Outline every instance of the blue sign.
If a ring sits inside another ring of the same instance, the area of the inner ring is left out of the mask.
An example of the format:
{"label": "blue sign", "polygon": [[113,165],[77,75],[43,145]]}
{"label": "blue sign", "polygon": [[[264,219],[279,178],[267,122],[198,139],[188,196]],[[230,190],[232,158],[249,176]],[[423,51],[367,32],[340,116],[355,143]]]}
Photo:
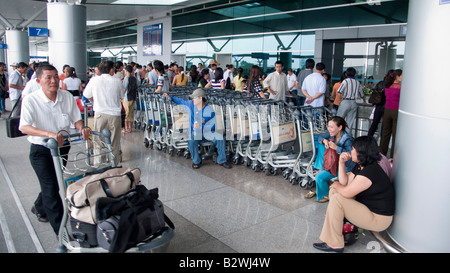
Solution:
{"label": "blue sign", "polygon": [[450,4],[450,0],[440,0],[440,5],[449,4]]}
{"label": "blue sign", "polygon": [[0,49],[7,49],[7,44],[0,44]]}
{"label": "blue sign", "polygon": [[46,37],[48,37],[48,29],[46,28],[36,28],[30,27],[28,28],[29,34],[29,36]]}

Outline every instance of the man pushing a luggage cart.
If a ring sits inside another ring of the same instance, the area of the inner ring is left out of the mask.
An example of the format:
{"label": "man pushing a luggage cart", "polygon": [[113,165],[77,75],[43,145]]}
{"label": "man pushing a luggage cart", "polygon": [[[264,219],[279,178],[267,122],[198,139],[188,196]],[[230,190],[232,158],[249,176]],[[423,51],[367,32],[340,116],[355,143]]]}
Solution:
{"label": "man pushing a luggage cart", "polygon": [[71,146],[64,143],[64,138],[63,131],[69,133],[72,122],[82,135],[84,139],[88,138],[90,134],[89,128],[85,127],[79,110],[75,101],[70,93],[64,90],[59,90],[59,81],[57,69],[51,65],[40,65],[36,72],[37,81],[43,88],[25,97],[23,101],[22,106],[19,128],[23,133],[29,135],[28,140],[31,144],[29,157],[32,166],[35,171],[40,184],[41,190],[32,208],[32,212],[37,216],[39,221],[44,222],[50,222],[55,233],[58,234],[63,214],[63,205],[59,193],[59,187],[52,156],[49,149],[43,145],[46,138],[54,138],[58,143],[61,155],[67,155]]}
{"label": "man pushing a luggage cart", "polygon": [[190,119],[190,136],[188,141],[188,145],[193,161],[192,167],[196,169],[200,168],[202,161],[198,151],[198,145],[206,140],[213,142],[216,147],[218,152],[217,163],[227,169],[231,169],[231,165],[227,161],[225,146],[226,142],[224,136],[215,132],[216,119],[214,110],[210,106],[206,104],[205,94],[204,89],[197,89],[189,96],[193,100],[185,100],[172,96],[166,93],[162,95],[167,98],[170,97],[175,103],[183,105],[189,109]]}

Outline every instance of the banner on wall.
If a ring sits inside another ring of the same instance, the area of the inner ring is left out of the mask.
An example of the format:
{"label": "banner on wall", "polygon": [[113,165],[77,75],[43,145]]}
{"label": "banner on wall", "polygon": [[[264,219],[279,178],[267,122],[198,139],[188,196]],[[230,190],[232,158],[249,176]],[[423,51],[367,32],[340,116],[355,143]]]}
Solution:
{"label": "banner on wall", "polygon": [[164,24],[160,23],[159,24],[155,24],[143,27],[143,55],[146,56],[161,56],[162,54],[162,37],[163,25]]}

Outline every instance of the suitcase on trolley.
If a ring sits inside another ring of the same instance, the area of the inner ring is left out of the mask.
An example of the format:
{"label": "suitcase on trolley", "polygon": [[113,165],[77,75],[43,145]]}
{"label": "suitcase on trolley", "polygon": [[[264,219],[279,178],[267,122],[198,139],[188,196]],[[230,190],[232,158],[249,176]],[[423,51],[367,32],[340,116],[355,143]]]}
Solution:
{"label": "suitcase on trolley", "polygon": [[98,246],[97,237],[97,224],[95,212],[95,207],[97,199],[103,197],[116,197],[125,193],[140,183],[140,168],[110,168],[103,172],[89,175],[68,186],[66,192],[66,197],[70,207],[70,224],[72,232],[72,237],[79,243],[81,247],[94,247]]}

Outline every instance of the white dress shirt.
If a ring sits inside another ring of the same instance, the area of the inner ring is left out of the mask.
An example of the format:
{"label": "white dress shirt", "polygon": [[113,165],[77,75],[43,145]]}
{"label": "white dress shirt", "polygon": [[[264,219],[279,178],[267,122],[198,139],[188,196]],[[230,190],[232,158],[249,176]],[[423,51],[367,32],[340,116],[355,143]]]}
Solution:
{"label": "white dress shirt", "polygon": [[297,88],[296,88],[295,84],[297,80],[297,78],[295,74],[293,72],[292,75],[287,74],[288,86],[289,90],[292,91],[297,90]]}
{"label": "white dress shirt", "polygon": [[22,96],[25,96],[30,94],[42,88],[41,87],[41,86],[38,82],[37,84],[36,78],[34,78],[27,82],[27,83],[22,93]]}
{"label": "white dress shirt", "polygon": [[275,93],[275,95],[271,93],[270,94],[269,99],[280,100],[285,100],[286,91],[288,90],[288,83],[286,74],[282,72],[280,74],[276,71],[267,76],[267,77],[263,82],[264,87],[270,87]]}
{"label": "white dress shirt", "polygon": [[[61,130],[66,130],[68,133],[70,129],[70,124],[81,120],[81,113],[71,93],[65,90],[58,90],[56,101],[54,102],[46,96],[42,89],[38,90],[24,97],[22,104],[19,127],[19,131],[24,125],[30,125],[36,128],[43,130],[57,133]],[[28,136],[28,141],[34,144],[42,145],[45,137],[35,136]]]}
{"label": "white dress shirt", "polygon": [[121,116],[122,106],[121,100],[124,96],[122,81],[116,77],[112,76],[108,74],[103,74],[100,76],[91,78],[84,91],[83,95],[87,98],[93,98],[93,109],[96,114],[101,113],[114,116]]}
{"label": "white dress shirt", "polygon": [[[302,90],[306,90],[308,94],[312,97],[313,97],[318,93],[320,93],[325,94],[326,90],[326,81],[322,74],[320,73],[315,72],[306,77],[303,83],[301,88]],[[320,107],[324,106],[324,100],[322,96],[313,101],[311,104],[305,103],[305,106]]]}
{"label": "white dress shirt", "polygon": [[[22,76],[18,70],[16,68],[11,74],[9,78],[9,84],[11,84],[19,86],[24,86],[24,81]],[[10,87],[9,90],[10,96],[10,100],[17,100],[19,99],[21,95],[23,90],[21,89],[17,89]]]}

